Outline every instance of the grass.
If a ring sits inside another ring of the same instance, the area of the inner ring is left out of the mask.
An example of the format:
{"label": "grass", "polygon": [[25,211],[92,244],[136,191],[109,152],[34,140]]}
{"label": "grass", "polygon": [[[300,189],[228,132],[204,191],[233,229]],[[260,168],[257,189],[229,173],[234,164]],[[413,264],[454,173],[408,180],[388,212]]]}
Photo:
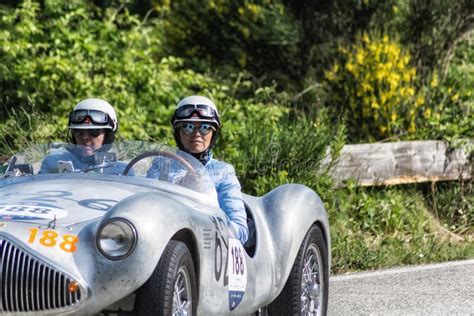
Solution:
{"label": "grass", "polygon": [[[438,262],[470,258],[474,258],[474,239],[472,233],[472,204],[459,204],[458,212],[470,215],[461,217],[452,217],[452,206],[446,203],[453,193],[465,199],[472,199],[471,191],[460,192],[459,183],[453,182],[434,185],[443,189],[436,192],[425,193],[423,185],[411,185],[379,188],[364,188],[352,186],[335,192],[323,197],[329,213],[333,248],[333,273],[337,274],[353,271],[368,270],[402,265]],[[438,203],[438,217],[434,215],[432,207],[435,199]],[[455,231],[450,229],[454,227],[463,229]]]}

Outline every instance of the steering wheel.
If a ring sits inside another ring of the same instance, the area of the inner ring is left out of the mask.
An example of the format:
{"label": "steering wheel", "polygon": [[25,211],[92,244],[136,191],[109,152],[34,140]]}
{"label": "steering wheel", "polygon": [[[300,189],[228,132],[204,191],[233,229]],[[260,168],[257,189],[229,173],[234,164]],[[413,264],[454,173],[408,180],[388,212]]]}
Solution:
{"label": "steering wheel", "polygon": [[143,159],[154,156],[162,156],[174,159],[181,163],[192,175],[196,175],[196,171],[192,165],[186,160],[178,155],[177,154],[166,151],[160,150],[156,150],[154,151],[148,151],[141,154],[137,156],[128,163],[126,167],[122,173],[122,175],[126,176],[132,167],[138,162]]}

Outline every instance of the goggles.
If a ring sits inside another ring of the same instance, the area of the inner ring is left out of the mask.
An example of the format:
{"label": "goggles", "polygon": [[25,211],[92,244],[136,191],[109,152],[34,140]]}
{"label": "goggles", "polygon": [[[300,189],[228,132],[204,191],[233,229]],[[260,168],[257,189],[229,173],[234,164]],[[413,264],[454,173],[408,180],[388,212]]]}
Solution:
{"label": "goggles", "polygon": [[109,118],[107,113],[101,111],[95,110],[75,110],[70,113],[69,118],[70,124],[81,124],[85,121],[88,116],[92,122],[92,123],[97,124],[106,124],[109,122]]}
{"label": "goggles", "polygon": [[217,112],[214,108],[208,105],[202,104],[186,104],[176,109],[175,114],[176,118],[179,119],[183,119],[190,118],[195,113],[197,113],[200,118],[205,118],[210,119],[218,117]]}
{"label": "goggles", "polygon": [[208,135],[211,131],[215,131],[215,127],[211,125],[213,124],[201,123],[198,127],[196,123],[188,122],[190,123],[183,123],[180,128],[183,133],[187,135],[193,134],[192,133],[196,130],[198,130],[201,135]]}
{"label": "goggles", "polygon": [[97,137],[102,133],[103,129],[71,129],[73,136],[77,138],[82,136],[86,133],[90,136],[95,138],[96,137]]}

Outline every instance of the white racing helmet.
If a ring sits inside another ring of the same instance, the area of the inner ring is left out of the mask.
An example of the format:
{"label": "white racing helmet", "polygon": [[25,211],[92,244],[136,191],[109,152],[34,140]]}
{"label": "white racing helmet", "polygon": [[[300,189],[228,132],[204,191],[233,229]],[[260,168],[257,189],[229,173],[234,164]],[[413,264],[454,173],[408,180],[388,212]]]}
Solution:
{"label": "white racing helmet", "polygon": [[[118,122],[116,113],[113,107],[109,103],[104,100],[95,98],[91,98],[80,101],[69,114],[68,128],[71,130],[78,129],[106,129],[106,134],[103,144],[110,144],[114,142],[116,132],[118,128]],[[75,138],[71,136],[70,141],[75,144],[76,142]]]}
{"label": "white racing helmet", "polygon": [[173,116],[171,122],[173,126],[180,122],[192,121],[207,122],[212,123],[218,130],[220,127],[220,117],[216,105],[208,98],[202,96],[195,95],[184,98],[180,101],[177,106]]}
{"label": "white racing helmet", "polygon": [[221,126],[220,117],[216,105],[208,98],[202,96],[195,95],[186,97],[179,102],[171,119],[171,123],[174,131],[173,135],[180,150],[186,151],[181,141],[179,130],[180,122],[204,122],[211,123],[216,129],[212,135],[212,138],[209,146],[203,153],[191,154],[204,164],[208,162],[211,157],[212,148],[214,147]]}
{"label": "white racing helmet", "polygon": [[71,112],[69,116],[68,128],[73,129],[109,129],[115,132],[118,128],[118,124],[116,112],[110,104],[102,99],[91,98],[83,100],[77,104]]}

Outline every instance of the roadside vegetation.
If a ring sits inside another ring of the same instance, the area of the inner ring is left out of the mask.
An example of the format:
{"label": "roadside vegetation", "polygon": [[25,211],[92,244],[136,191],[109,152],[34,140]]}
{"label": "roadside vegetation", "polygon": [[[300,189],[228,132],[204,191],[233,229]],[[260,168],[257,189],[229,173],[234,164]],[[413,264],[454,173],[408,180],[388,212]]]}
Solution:
{"label": "roadside vegetation", "polygon": [[464,146],[472,160],[474,131],[474,35],[473,8],[470,0],[443,1],[431,0],[404,1],[400,0],[327,1],[300,2],[283,0],[175,0],[23,1],[10,0],[0,7],[0,160],[20,149],[35,143],[64,140],[68,113],[76,102],[87,97],[103,97],[118,109],[121,139],[140,139],[173,144],[169,119],[177,101],[189,94],[205,94],[215,99],[223,118],[224,128],[217,145],[216,156],[235,165],[245,193],[261,195],[283,183],[296,182],[305,184],[320,194],[329,213],[333,246],[333,273],[398,265],[434,262],[474,257],[474,198],[472,181],[364,188],[349,183],[346,188],[335,190],[322,161],[336,158],[343,144],[407,140],[445,140],[454,146]]}

